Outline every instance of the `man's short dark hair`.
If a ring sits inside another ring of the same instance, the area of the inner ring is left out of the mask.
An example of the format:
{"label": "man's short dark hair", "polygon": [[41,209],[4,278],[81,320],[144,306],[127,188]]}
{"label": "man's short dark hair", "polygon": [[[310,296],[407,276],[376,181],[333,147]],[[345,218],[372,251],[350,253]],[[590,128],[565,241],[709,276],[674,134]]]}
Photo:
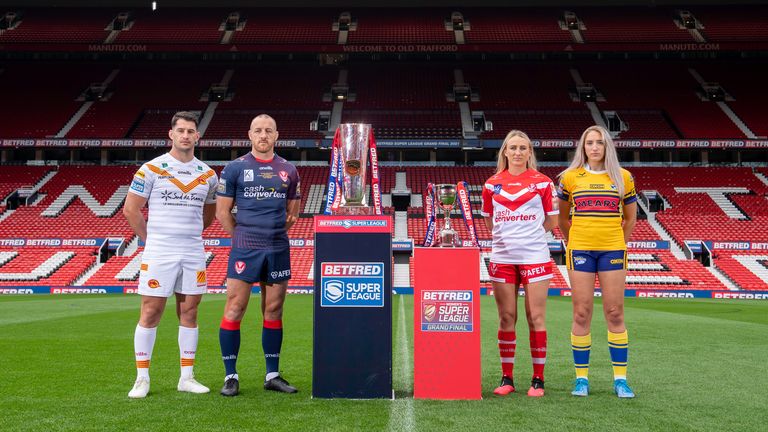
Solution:
{"label": "man's short dark hair", "polygon": [[199,127],[198,126],[198,115],[192,112],[186,111],[182,111],[175,113],[172,119],[171,128],[175,127],[178,120],[181,119],[195,123],[195,128]]}

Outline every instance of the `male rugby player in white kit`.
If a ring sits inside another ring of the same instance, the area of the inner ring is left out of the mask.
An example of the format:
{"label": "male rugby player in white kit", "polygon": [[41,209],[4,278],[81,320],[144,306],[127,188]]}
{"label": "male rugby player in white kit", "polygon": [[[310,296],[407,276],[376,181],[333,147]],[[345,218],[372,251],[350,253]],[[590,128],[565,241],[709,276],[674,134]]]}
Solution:
{"label": "male rugby player in white kit", "polygon": [[[156,335],[156,328],[160,321],[168,298],[175,293],[177,314],[180,323],[178,338],[180,353],[181,375],[177,388],[181,392],[208,393],[210,389],[194,380],[193,367],[198,342],[197,311],[201,296],[207,291],[206,260],[202,239],[202,230],[211,224],[215,215],[215,193],[218,181],[215,172],[194,156],[194,147],[200,136],[197,130],[197,116],[189,112],[179,112],[174,115],[169,136],[173,144],[170,151],[144,164],[135,174],[125,201],[123,213],[135,232],[146,244],[141,263],[138,292],[141,296],[140,319],[135,331],[134,341],[137,376],[133,389],[127,394],[131,398],[145,398],[150,388],[149,367]],[[148,221],[145,220],[141,210],[147,202],[149,207]]]}

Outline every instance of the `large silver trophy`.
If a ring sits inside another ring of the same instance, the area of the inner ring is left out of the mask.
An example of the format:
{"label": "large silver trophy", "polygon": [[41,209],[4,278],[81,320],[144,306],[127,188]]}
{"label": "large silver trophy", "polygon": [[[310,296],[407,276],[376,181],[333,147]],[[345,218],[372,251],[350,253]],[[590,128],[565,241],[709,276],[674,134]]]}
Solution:
{"label": "large silver trophy", "polygon": [[340,131],[340,161],[342,168],[342,197],[339,209],[333,213],[340,214],[369,214],[371,210],[367,203],[366,182],[367,165],[369,150],[369,139],[372,125],[359,123],[346,123],[339,125]]}
{"label": "large silver trophy", "polygon": [[450,184],[438,184],[436,187],[437,191],[436,198],[438,206],[443,210],[445,222],[443,229],[439,233],[439,245],[442,247],[457,247],[460,243],[458,233],[452,228],[450,214],[456,203],[457,196],[456,185]]}

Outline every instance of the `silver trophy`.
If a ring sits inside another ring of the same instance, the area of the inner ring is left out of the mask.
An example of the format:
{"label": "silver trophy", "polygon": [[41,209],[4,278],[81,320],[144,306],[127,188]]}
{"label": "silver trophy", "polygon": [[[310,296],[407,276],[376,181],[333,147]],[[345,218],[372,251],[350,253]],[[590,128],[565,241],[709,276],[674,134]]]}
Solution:
{"label": "silver trophy", "polygon": [[439,184],[435,186],[437,190],[436,198],[438,206],[443,210],[445,222],[443,229],[439,232],[440,246],[443,247],[455,247],[459,245],[459,238],[457,233],[451,226],[451,221],[450,214],[456,203],[457,196],[456,185],[450,184]]}
{"label": "silver trophy", "polygon": [[366,178],[369,149],[369,140],[371,129],[371,124],[353,123],[339,124],[340,134],[340,161],[342,168],[342,197],[339,209],[333,213],[338,214],[367,214],[371,211],[367,203],[366,188]]}

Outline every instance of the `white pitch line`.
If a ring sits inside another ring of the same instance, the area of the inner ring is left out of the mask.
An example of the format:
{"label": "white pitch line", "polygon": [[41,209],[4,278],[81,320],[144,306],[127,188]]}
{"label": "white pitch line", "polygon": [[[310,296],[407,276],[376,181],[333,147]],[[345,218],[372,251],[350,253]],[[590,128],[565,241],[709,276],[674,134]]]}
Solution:
{"label": "white pitch line", "polygon": [[[413,380],[408,341],[406,333],[406,316],[404,308],[404,304],[403,295],[398,295],[399,299],[399,319],[397,337],[400,352],[396,387],[402,389],[407,393],[412,393],[413,388],[412,383]],[[390,411],[389,426],[389,431],[405,431],[409,432],[415,430],[414,406],[412,395],[399,400],[393,400]]]}

